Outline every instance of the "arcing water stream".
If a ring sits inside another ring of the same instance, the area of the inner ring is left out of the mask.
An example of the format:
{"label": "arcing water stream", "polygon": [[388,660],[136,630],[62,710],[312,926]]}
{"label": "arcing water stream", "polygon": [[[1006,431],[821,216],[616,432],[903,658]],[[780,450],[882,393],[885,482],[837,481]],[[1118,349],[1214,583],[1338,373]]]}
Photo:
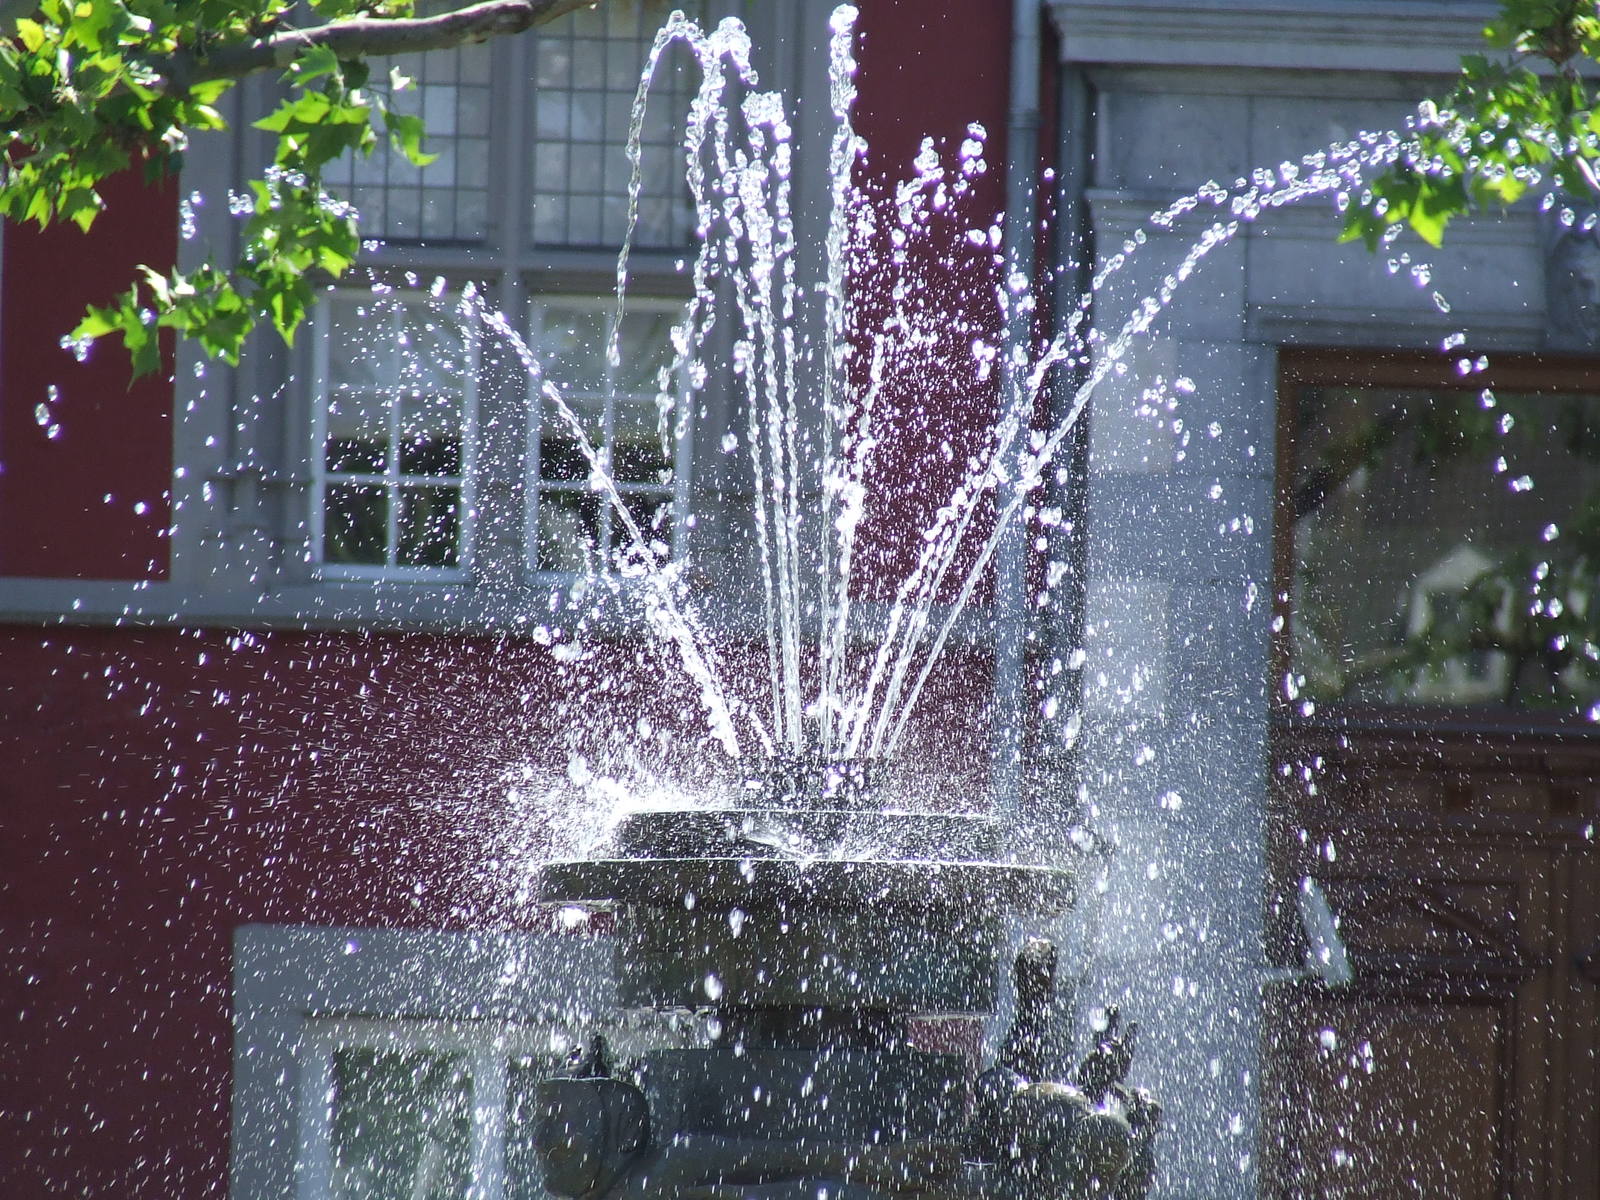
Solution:
{"label": "arcing water stream", "polygon": [[[692,268],[693,294],[672,334],[673,363],[660,373],[658,401],[663,445],[682,438],[693,415],[675,401],[676,380],[687,376],[697,392],[718,366],[708,361],[708,338],[719,322],[735,321],[731,369],[743,397],[766,639],[767,703],[763,710],[739,700],[719,655],[717,615],[686,594],[681,566],[631,515],[609,472],[605,448],[594,444],[555,380],[509,321],[469,294],[462,308],[510,346],[590,464],[590,486],[607,500],[625,536],[614,562],[597,565],[633,582],[656,633],[671,644],[699,693],[712,736],[728,753],[877,759],[893,756],[941,655],[981,585],[1008,526],[1033,514],[1035,497],[1091,396],[1106,377],[1127,371],[1127,355],[1205,258],[1261,213],[1314,197],[1332,196],[1342,211],[1367,171],[1391,164],[1408,152],[1404,137],[1373,133],[1225,185],[1209,183],[1149,217],[1148,228],[1168,231],[1208,208],[1218,213],[1154,293],[1141,298],[1118,326],[1090,322],[1096,297],[1148,239],[1142,229],[1104,259],[1074,309],[1060,315],[1059,331],[1006,363],[981,334],[972,341],[972,384],[979,388],[998,370],[1003,393],[987,442],[969,457],[961,480],[912,540],[918,552],[881,621],[869,633],[856,600],[857,537],[871,502],[873,454],[887,436],[880,409],[884,391],[915,375],[954,314],[940,310],[908,253],[935,238],[933,215],[957,211],[983,164],[983,129],[973,126],[954,165],[944,163],[928,141],[888,207],[877,205],[854,181],[864,145],[851,126],[854,8],[834,11],[830,49],[830,101],[835,124],[828,164],[831,204],[821,279],[800,280],[792,195],[793,137],[782,95],[759,90],[746,29],[731,19],[708,31],[676,12],[656,37],[633,107],[631,218],[636,215],[641,173],[638,139],[654,73],[670,45],[690,48],[702,74],[687,120],[684,167],[701,237]],[[997,283],[1001,317],[1033,311],[1033,280],[1015,273]],[[1042,428],[1033,418],[1045,388],[1072,387],[1061,421]],[[617,261],[616,307],[609,351],[615,364],[629,278],[629,245]],[[887,288],[890,317],[868,329],[860,297]],[[1000,218],[967,234],[973,245],[998,244]],[[1402,258],[1389,267],[1408,266],[1419,285],[1429,284],[1429,268]],[[820,316],[805,303],[813,291],[823,296]]]}

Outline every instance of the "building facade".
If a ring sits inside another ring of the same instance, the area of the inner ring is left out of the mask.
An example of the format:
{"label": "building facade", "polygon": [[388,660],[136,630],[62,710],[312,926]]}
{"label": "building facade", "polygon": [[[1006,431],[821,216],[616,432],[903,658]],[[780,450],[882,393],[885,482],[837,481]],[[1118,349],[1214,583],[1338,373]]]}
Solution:
{"label": "building facade", "polygon": [[[90,237],[7,229],[0,264],[0,762],[0,1189],[11,1195],[393,1196],[538,1196],[519,1138],[520,1097],[578,1018],[607,1019],[602,951],[532,913],[523,862],[556,844],[545,777],[572,779],[574,734],[623,713],[645,739],[692,730],[699,703],[625,614],[569,635],[571,582],[622,538],[563,428],[505,354],[459,326],[447,301],[471,286],[582,386],[573,396],[638,523],[727,594],[750,589],[751,532],[735,500],[753,486],[722,442],[744,428],[733,379],[658,381],[663,331],[686,303],[694,221],[670,163],[687,76],[669,72],[643,127],[644,184],[619,361],[604,355],[634,82],[664,8],[610,1],[541,33],[404,63],[441,157],[422,171],[380,157],[336,180],[365,216],[372,284],[329,293],[292,350],[263,337],[234,371],[175,346],[170,380],[135,383],[109,350],[75,363],[56,340],[140,262],[197,262],[237,236],[227,199],[266,151],[249,129],[197,147],[181,180],[152,193],[129,184]],[[1137,1073],[1166,1103],[1162,1196],[1394,1195],[1551,1197],[1594,1193],[1595,866],[1600,757],[1577,670],[1498,644],[1428,655],[1462,589],[1555,528],[1578,531],[1594,464],[1581,453],[1594,357],[1592,237],[1534,209],[1454,226],[1443,250],[1339,244],[1337,189],[1280,207],[1275,198],[1444,88],[1489,6],[1440,0],[1044,1],[923,7],[864,0],[859,27],[858,126],[871,145],[863,177],[899,179],[928,137],[948,156],[982,124],[988,159],[953,242],[1031,189],[1040,220],[1004,244],[1032,273],[1042,339],[1095,278],[1096,364],[1108,367],[1031,527],[1019,587],[1053,589],[1059,603],[1011,627],[1003,580],[989,622],[954,653],[919,752],[970,792],[1011,791],[1032,835],[1086,820],[1114,849],[1067,935],[1079,1026],[1116,1004],[1142,1024]],[[893,580],[927,480],[994,421],[999,381],[975,385],[968,338],[944,348],[951,380],[890,395],[896,433],[862,556]],[[827,3],[715,4],[702,15],[746,18],[766,85],[794,95],[799,244],[826,236]],[[1001,340],[994,246],[938,264],[951,306]],[[1327,896],[1356,978],[1337,992],[1303,972],[1306,879]],[[1487,409],[1499,415],[1455,451],[1418,455],[1427,412]],[[654,434],[660,392],[693,422],[665,457]],[[1175,273],[1186,277],[1122,351],[1114,335]],[[1035,420],[1062,418],[1082,377],[1062,375]],[[1494,443],[1503,413],[1552,438]],[[755,619],[730,601],[731,626],[754,643]]]}
{"label": "building facade", "polygon": [[[1473,650],[1423,662],[1459,586],[1514,546],[1542,547],[1478,620],[1514,648],[1512,608],[1549,602],[1528,586],[1557,526],[1577,525],[1595,467],[1584,456],[1564,457],[1561,411],[1587,411],[1595,342],[1567,332],[1576,304],[1560,204],[1453,226],[1441,250],[1410,239],[1372,253],[1335,242],[1341,188],[1278,209],[1267,198],[1403,125],[1417,97],[1440,91],[1487,9],[1469,4],[1052,5],[1068,69],[1093,115],[1079,203],[1102,265],[1142,230],[1164,253],[1141,249],[1121,284],[1096,299],[1096,316],[1120,314],[1160,291],[1165,274],[1217,222],[1240,229],[1212,251],[1130,355],[1128,375],[1095,398],[1089,436],[1086,761],[1090,791],[1122,807],[1111,819],[1124,846],[1113,869],[1101,971],[1150,1019],[1145,1048],[1179,1079],[1192,1123],[1174,1148],[1194,1195],[1583,1195],[1593,1191],[1591,1106],[1552,1108],[1550,1094],[1590,1095],[1596,750],[1584,688],[1522,651]],[[1356,980],[1348,988],[1286,982],[1262,967],[1299,968],[1307,943],[1296,893],[1315,880],[1330,901]],[[1446,422],[1454,432],[1424,450],[1425,413],[1490,413],[1489,436],[1472,440],[1460,414]],[[1188,193],[1200,202],[1162,228],[1145,219]],[[1537,430],[1525,443],[1509,434],[1506,411]]]}

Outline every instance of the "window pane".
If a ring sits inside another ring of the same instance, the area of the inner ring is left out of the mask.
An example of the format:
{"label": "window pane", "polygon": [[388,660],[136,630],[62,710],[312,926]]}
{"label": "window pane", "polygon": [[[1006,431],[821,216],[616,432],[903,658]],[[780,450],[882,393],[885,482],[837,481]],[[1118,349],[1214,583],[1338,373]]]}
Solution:
{"label": "window pane", "polygon": [[607,365],[605,357],[608,311],[600,306],[571,307],[550,304],[543,307],[537,348],[547,376],[561,388],[577,391],[600,392],[606,388]]}
{"label": "window pane", "polygon": [[574,572],[585,568],[585,551],[593,548],[599,541],[601,501],[595,494],[584,491],[546,490],[541,492],[538,503],[538,569]]}
{"label": "window pane", "polygon": [[[659,553],[669,552],[672,539],[671,502],[670,497],[647,493],[635,493],[625,496],[626,507],[642,533],[646,544]],[[614,545],[620,550],[631,548],[631,541],[625,528],[617,521]]]}
{"label": "window pane", "polygon": [[567,228],[568,240],[577,245],[595,245],[599,243],[601,235],[602,212],[599,197],[591,193],[575,193],[571,198],[568,214]]}
{"label": "window pane", "polygon": [[344,392],[335,394],[329,401],[327,415],[327,439],[325,447],[325,463],[327,471],[345,473],[383,474],[388,460],[390,435],[386,399],[369,393]]}
{"label": "window pane", "polygon": [[562,197],[556,194],[565,182],[569,174],[567,164],[568,148],[565,142],[547,140],[536,143],[534,150],[534,170],[536,187],[551,194],[540,199],[539,203],[541,211],[546,207],[557,207],[564,215],[565,207]]}
{"label": "window pane", "polygon": [[582,85],[592,86],[603,81],[605,42],[595,38],[576,38],[573,42],[573,68],[575,80]]}
{"label": "window pane", "polygon": [[355,484],[332,484],[327,487],[324,515],[324,562],[381,565],[386,561],[387,526],[387,489],[381,485]]}
{"label": "window pane", "polygon": [[461,472],[461,446],[459,436],[452,434],[436,434],[416,432],[406,434],[400,448],[400,468],[402,473],[410,475],[426,475],[459,476]]}
{"label": "window pane", "polygon": [[403,475],[426,475],[459,476],[462,472],[462,433],[461,400],[457,396],[424,395],[405,396],[402,405],[399,456],[399,469]]}
{"label": "window pane", "polygon": [[405,310],[406,327],[401,338],[403,348],[401,378],[405,386],[433,391],[460,390],[464,385],[472,362],[473,344],[453,315],[434,306],[410,305]]}
{"label": "window pane", "polygon": [[535,63],[534,81],[536,89],[550,89],[570,86],[571,76],[571,46],[566,41],[546,38],[541,38],[537,45]]}
{"label": "window pane", "polygon": [[329,437],[326,450],[326,463],[328,471],[353,474],[383,474],[386,465],[387,439],[376,437]]}
{"label": "window pane", "polygon": [[452,487],[405,487],[400,490],[397,561],[402,566],[451,567],[458,565],[459,515],[459,489]]}
{"label": "window pane", "polygon": [[682,316],[682,311],[658,311],[636,309],[625,312],[619,338],[620,364],[616,372],[618,391],[651,396],[657,391],[659,370],[670,364],[672,357],[671,329]]}
{"label": "window pane", "polygon": [[597,146],[581,143],[574,143],[566,182],[570,193],[592,195],[598,201],[602,185],[602,153]]}
{"label": "window pane", "polygon": [[[590,470],[588,460],[581,450],[577,439],[558,434],[543,436],[540,441],[540,475],[542,480],[554,482],[574,482],[587,480]],[[556,418],[547,418],[553,426]]]}
{"label": "window pane", "polygon": [[1600,396],[1311,387],[1298,395],[1292,503],[1294,508],[1293,656],[1309,700],[1569,707],[1596,694],[1600,651],[1589,639],[1594,540],[1600,532]]}
{"label": "window pane", "polygon": [[366,298],[358,299],[348,295],[334,295],[324,299],[330,315],[328,334],[328,384],[331,389],[369,389],[383,385],[385,374],[380,358],[372,352],[377,330],[386,329],[391,323],[381,306]]}
{"label": "window pane", "polygon": [[472,1082],[461,1055],[426,1052],[403,1053],[351,1048],[334,1052],[335,1102],[333,1136],[335,1196],[342,1200],[465,1200],[471,1187]]}
{"label": "window pane", "polygon": [[669,478],[664,472],[672,465],[664,454],[658,431],[658,419],[655,404],[647,402],[619,402],[616,411],[611,449],[612,476],[617,482],[659,484],[667,483]]}
{"label": "window pane", "polygon": [[399,180],[386,189],[386,203],[389,222],[387,229],[389,237],[404,240],[421,238],[421,197],[417,189]]}
{"label": "window pane", "polygon": [[[565,416],[557,411],[552,404],[545,402],[541,404],[542,427],[540,442],[539,476],[541,481],[562,482],[583,482],[589,480],[591,465]],[[577,418],[591,447],[602,447],[604,431],[604,402],[589,400],[573,399],[567,401],[567,407]]]}

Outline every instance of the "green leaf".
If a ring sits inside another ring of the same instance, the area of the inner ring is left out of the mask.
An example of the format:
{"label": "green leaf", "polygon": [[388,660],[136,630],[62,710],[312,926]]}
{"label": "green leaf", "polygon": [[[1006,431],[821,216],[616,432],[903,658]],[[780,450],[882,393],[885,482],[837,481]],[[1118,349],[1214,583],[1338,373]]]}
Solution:
{"label": "green leaf", "polygon": [[289,66],[286,77],[291,84],[298,87],[303,87],[316,79],[331,75],[337,75],[341,69],[340,61],[335,53],[326,46],[316,45],[305,51]]}
{"label": "green leaf", "polygon": [[92,306],[69,335],[73,341],[99,338],[113,332],[119,328],[112,310]]}
{"label": "green leaf", "polygon": [[23,45],[30,53],[38,54],[45,43],[47,35],[40,23],[30,18],[22,18],[16,21],[16,35]]}
{"label": "green leaf", "polygon": [[1449,219],[1449,214],[1430,213],[1420,206],[1416,206],[1408,214],[1407,221],[1409,225],[1426,243],[1435,248],[1442,247],[1445,227]]}
{"label": "green leaf", "polygon": [[421,167],[436,161],[437,155],[424,152],[422,148],[422,140],[426,132],[424,123],[419,116],[385,110],[384,118],[391,142],[412,164]]}
{"label": "green leaf", "polygon": [[138,268],[146,284],[150,289],[159,308],[164,310],[172,305],[172,294],[165,277],[148,266],[142,266]]}

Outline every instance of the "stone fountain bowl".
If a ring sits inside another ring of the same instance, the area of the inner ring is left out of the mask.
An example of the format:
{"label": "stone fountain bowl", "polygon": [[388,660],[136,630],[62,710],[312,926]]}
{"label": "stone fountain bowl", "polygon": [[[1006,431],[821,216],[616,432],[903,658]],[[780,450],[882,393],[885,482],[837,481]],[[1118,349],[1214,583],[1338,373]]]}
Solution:
{"label": "stone fountain bowl", "polygon": [[1003,920],[1008,914],[1051,915],[1068,909],[1076,896],[1074,869],[996,861],[1000,830],[988,817],[785,805],[781,803],[748,808],[634,813],[620,823],[606,857],[549,863],[543,870],[540,892],[546,901],[617,904],[617,977],[624,1004],[652,1007],[786,1008],[791,1007],[874,1009],[920,1014],[989,1012],[994,1006]]}

